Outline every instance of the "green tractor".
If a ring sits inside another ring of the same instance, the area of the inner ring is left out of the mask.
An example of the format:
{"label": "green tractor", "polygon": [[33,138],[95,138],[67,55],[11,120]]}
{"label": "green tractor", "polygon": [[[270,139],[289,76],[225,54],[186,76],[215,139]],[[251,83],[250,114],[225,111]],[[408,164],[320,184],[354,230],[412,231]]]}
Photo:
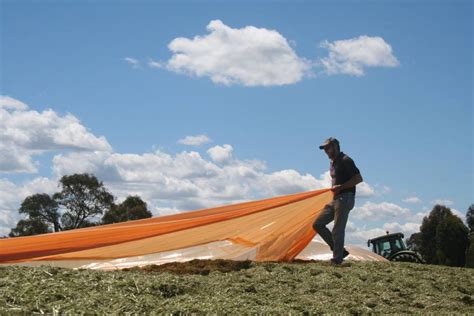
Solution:
{"label": "green tractor", "polygon": [[372,246],[372,251],[377,254],[382,256],[391,261],[404,262],[425,263],[421,257],[418,253],[408,249],[405,244],[403,240],[404,236],[403,233],[394,233],[390,234],[387,231],[387,234],[379,237],[368,240],[368,247]]}

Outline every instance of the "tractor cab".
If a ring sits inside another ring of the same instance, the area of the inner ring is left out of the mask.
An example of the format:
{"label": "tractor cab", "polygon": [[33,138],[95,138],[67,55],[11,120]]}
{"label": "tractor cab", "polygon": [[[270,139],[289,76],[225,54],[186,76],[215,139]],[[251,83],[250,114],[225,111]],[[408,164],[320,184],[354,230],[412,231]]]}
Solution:
{"label": "tractor cab", "polygon": [[377,254],[386,258],[391,261],[401,261],[410,262],[423,263],[421,256],[417,253],[408,249],[405,244],[403,240],[404,234],[400,232],[391,234],[387,231],[385,235],[374,238],[368,240],[368,247],[372,247],[372,251]]}
{"label": "tractor cab", "polygon": [[408,249],[403,241],[404,235],[403,233],[397,233],[389,234],[387,231],[387,234],[383,236],[368,240],[368,247],[372,246],[372,251],[388,259],[392,255],[400,251]]}

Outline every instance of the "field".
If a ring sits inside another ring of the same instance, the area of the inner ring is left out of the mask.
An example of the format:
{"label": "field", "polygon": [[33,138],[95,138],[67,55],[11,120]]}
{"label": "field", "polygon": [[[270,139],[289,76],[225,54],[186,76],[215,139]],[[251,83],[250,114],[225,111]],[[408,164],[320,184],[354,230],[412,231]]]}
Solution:
{"label": "field", "polygon": [[0,268],[0,314],[61,313],[72,314],[146,312],[190,313],[195,312],[233,313],[252,312],[299,313],[303,312],[328,313],[455,313],[474,314],[474,284],[473,269],[404,263],[378,262],[355,262],[349,261],[338,267],[331,266],[328,262],[317,261],[305,262],[297,261],[289,263],[212,260],[195,260],[185,263],[177,263],[118,271],[73,270],[64,268],[42,267],[37,268],[14,266]]}

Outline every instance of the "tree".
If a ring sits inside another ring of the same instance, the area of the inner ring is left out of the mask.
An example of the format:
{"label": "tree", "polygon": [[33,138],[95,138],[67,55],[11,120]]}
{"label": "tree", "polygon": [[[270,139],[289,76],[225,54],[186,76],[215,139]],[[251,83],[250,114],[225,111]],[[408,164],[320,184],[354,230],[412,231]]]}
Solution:
{"label": "tree", "polygon": [[422,224],[420,228],[420,235],[413,238],[413,242],[418,243],[418,250],[427,263],[435,264],[464,265],[463,259],[467,243],[467,229],[459,217],[455,216],[447,206],[437,204],[433,208],[429,215],[423,218]]}
{"label": "tree", "polygon": [[97,225],[88,220],[95,216],[101,215],[113,205],[114,197],[94,175],[85,173],[83,174],[64,175],[59,181],[61,191],[54,194],[54,198],[60,206],[64,207],[66,211],[61,217],[61,221],[65,230]]}
{"label": "tree", "polygon": [[51,231],[48,224],[47,224],[39,218],[37,217],[35,218],[23,219],[18,222],[16,227],[12,229],[10,233],[9,232],[9,237],[29,236],[34,235],[46,233],[50,233]]}
{"label": "tree", "polygon": [[70,229],[89,227],[98,225],[98,223],[95,223],[86,219],[78,226],[76,228],[74,222],[76,218],[76,217],[69,212],[64,212],[61,217],[61,221],[62,225],[65,228],[62,230],[72,230]]}
{"label": "tree", "polygon": [[138,196],[128,196],[123,202],[118,205],[113,205],[110,210],[107,211],[102,218],[102,224],[108,224],[122,222],[152,217],[152,213],[147,209],[147,204]]}
{"label": "tree", "polygon": [[474,268],[474,232],[471,232],[469,235],[469,245],[466,251],[466,264],[465,266],[470,268]]}
{"label": "tree", "polygon": [[474,268],[474,204],[471,204],[466,214],[466,221],[468,225],[470,231],[469,238],[469,245],[466,251],[466,267]]}
{"label": "tree", "polygon": [[422,239],[421,232],[419,232],[412,234],[407,240],[407,247],[416,252],[420,252],[421,242],[421,237]]}
{"label": "tree", "polygon": [[53,226],[55,232],[61,230],[59,219],[58,204],[47,194],[35,194],[29,196],[24,199],[19,209],[19,213],[25,215],[26,219],[20,220],[15,228],[13,228],[9,234],[10,237],[27,236],[47,233],[51,232],[50,226]]}
{"label": "tree", "polygon": [[465,254],[468,243],[468,229],[458,216],[453,215],[448,217],[438,225],[436,233],[436,253],[439,264],[451,266],[465,266]]}
{"label": "tree", "polygon": [[474,232],[474,204],[471,204],[466,214],[466,221],[468,225],[470,232]]}
{"label": "tree", "polygon": [[443,205],[436,204],[428,216],[423,218],[422,224],[420,227],[421,236],[420,241],[421,241],[419,250],[424,260],[428,263],[439,264],[437,259],[436,248],[436,231],[438,224],[448,217],[453,215],[450,209]]}
{"label": "tree", "polygon": [[27,218],[41,221],[46,224],[50,224],[54,227],[54,231],[56,232],[61,230],[61,226],[59,221],[60,215],[58,209],[58,203],[47,194],[43,193],[44,194],[36,194],[26,197],[22,203],[19,209],[19,213],[24,214],[28,217]]}

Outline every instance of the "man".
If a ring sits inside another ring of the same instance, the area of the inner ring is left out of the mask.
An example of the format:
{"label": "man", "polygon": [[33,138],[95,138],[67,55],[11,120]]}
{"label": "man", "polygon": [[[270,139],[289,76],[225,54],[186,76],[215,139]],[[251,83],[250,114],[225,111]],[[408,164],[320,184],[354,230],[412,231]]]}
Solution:
{"label": "man", "polygon": [[[312,225],[314,229],[323,239],[329,246],[333,252],[333,257],[330,261],[334,264],[340,264],[344,261],[342,260],[350,254],[344,247],[345,228],[350,210],[354,208],[356,187],[355,186],[363,180],[359,170],[352,159],[340,150],[339,142],[336,138],[330,137],[323,144],[318,147],[324,150],[330,160],[330,173],[332,180],[332,185],[331,189],[334,194],[333,200],[325,206],[322,212]],[[334,225],[331,233],[326,225],[334,220]]]}

